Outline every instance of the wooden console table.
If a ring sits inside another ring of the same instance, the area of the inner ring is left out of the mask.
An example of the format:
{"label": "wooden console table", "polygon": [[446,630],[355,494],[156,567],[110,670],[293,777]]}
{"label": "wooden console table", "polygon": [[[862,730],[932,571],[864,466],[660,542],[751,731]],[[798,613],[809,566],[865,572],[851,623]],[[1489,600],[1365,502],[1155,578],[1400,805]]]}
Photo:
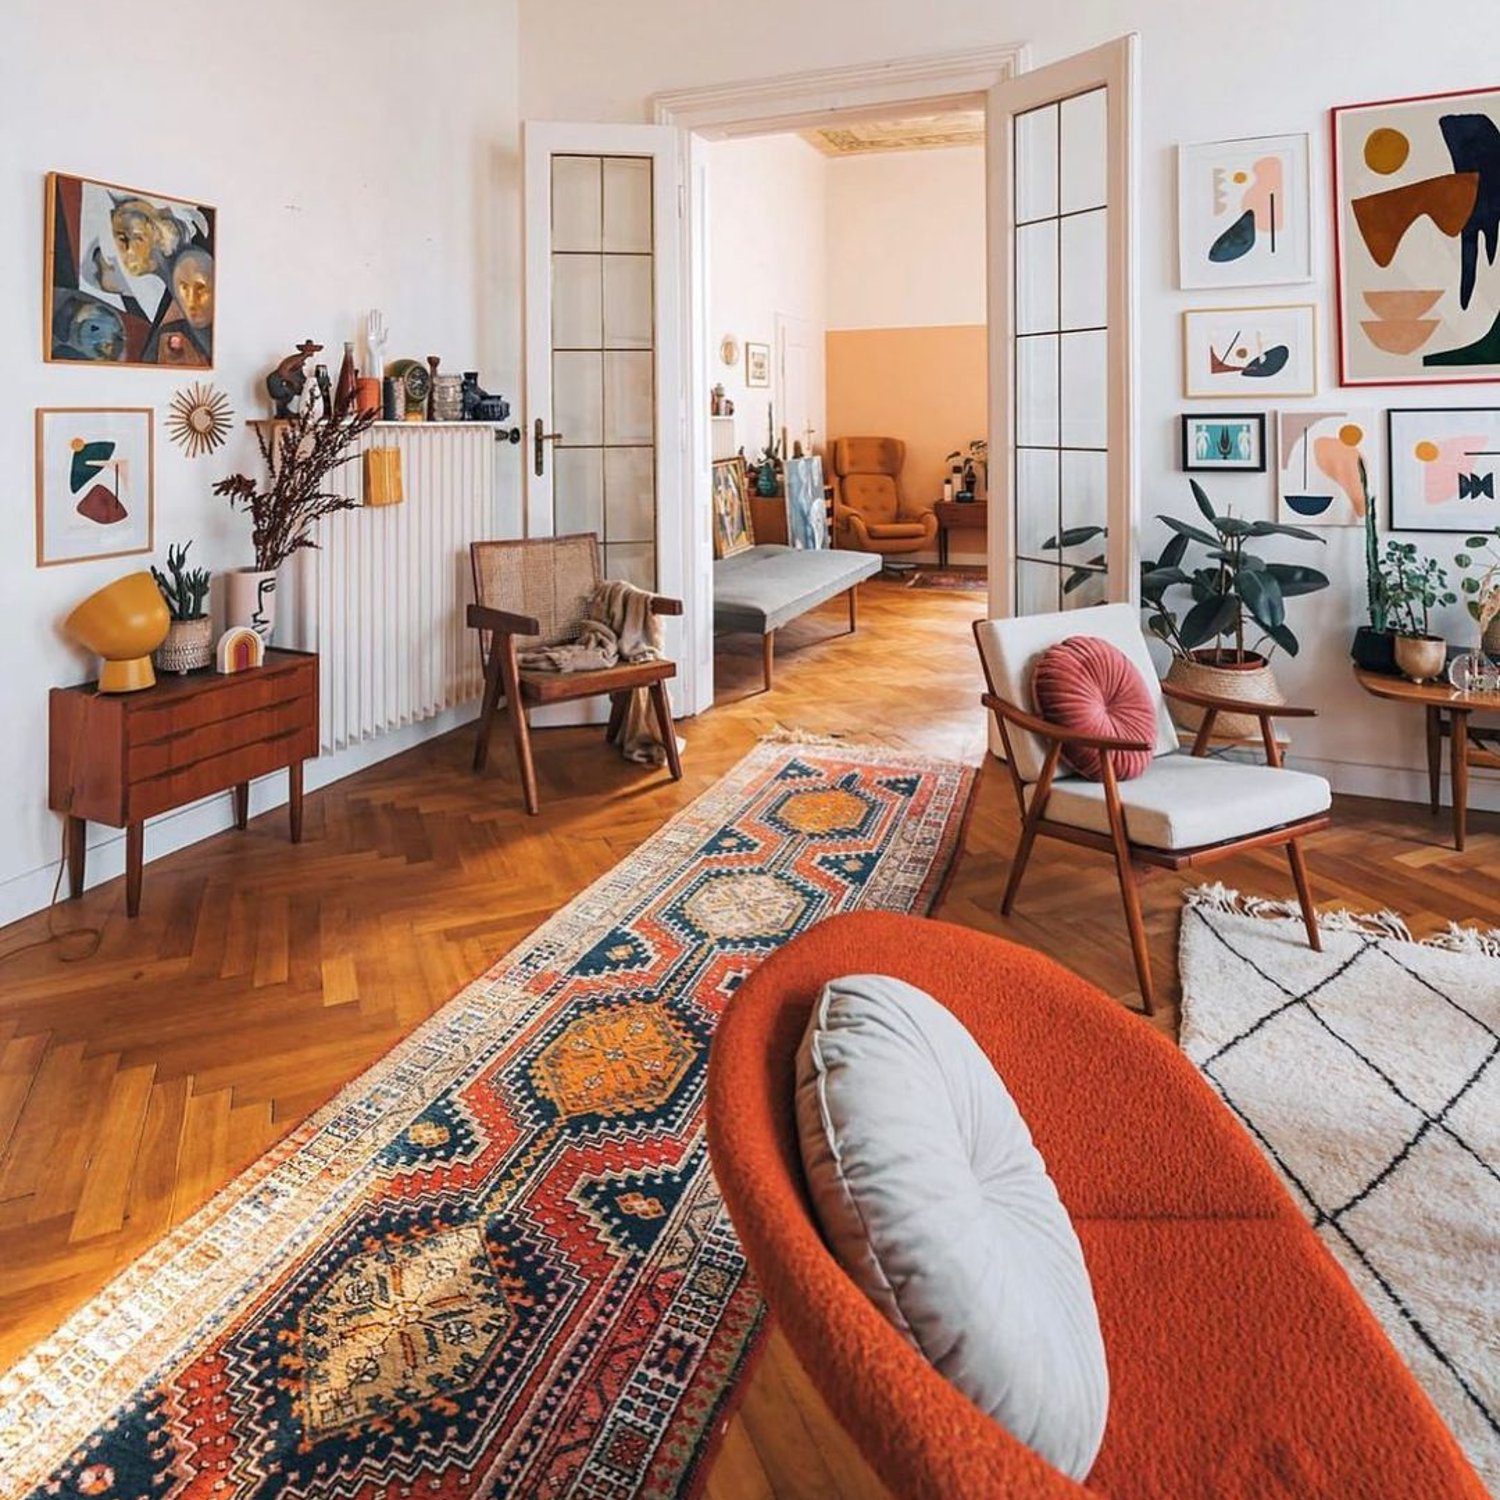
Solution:
{"label": "wooden console table", "polygon": [[1440,809],[1442,739],[1449,738],[1455,849],[1465,849],[1469,772],[1474,766],[1500,770],[1500,727],[1473,730],[1468,721],[1474,711],[1500,713],[1500,693],[1460,693],[1445,682],[1416,683],[1403,678],[1354,668],[1355,678],[1366,691],[1380,699],[1423,706],[1426,715],[1427,753],[1431,810],[1435,815]]}
{"label": "wooden console table", "polygon": [[126,911],[131,918],[139,912],[145,819],[227,789],[233,789],[236,825],[243,830],[248,821],[250,780],[284,768],[289,773],[291,841],[301,841],[303,761],[319,754],[318,658],[315,654],[268,649],[263,667],[225,676],[211,669],[179,676],[162,674],[153,688],[130,694],[100,694],[94,682],[50,692],[49,807],[67,818],[67,858],[71,898],[82,895],[88,820],[126,829]]}
{"label": "wooden console table", "polygon": [[939,559],[940,566],[947,567],[949,556],[949,531],[971,529],[987,533],[987,500],[977,500],[969,502],[939,501],[933,506],[938,525]]}

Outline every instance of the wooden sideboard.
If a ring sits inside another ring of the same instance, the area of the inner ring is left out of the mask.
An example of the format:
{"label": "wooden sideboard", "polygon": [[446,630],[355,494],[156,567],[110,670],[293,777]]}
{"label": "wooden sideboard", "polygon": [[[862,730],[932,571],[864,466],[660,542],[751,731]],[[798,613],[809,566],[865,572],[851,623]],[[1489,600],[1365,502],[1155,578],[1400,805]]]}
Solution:
{"label": "wooden sideboard", "polygon": [[955,530],[972,530],[987,531],[988,500],[964,501],[937,501],[933,507],[939,530],[939,565],[947,568],[949,559],[949,533]]}
{"label": "wooden sideboard", "polygon": [[211,669],[179,676],[162,674],[154,687],[132,694],[100,694],[95,683],[51,690],[49,710],[49,807],[67,817],[67,859],[71,897],[80,896],[84,885],[87,821],[126,829],[126,909],[130,918],[139,914],[145,820],[224,790],[233,790],[236,826],[247,826],[250,780],[285,768],[289,773],[291,841],[301,841],[303,761],[319,754],[318,658],[316,654],[268,649],[263,667],[225,676]]}

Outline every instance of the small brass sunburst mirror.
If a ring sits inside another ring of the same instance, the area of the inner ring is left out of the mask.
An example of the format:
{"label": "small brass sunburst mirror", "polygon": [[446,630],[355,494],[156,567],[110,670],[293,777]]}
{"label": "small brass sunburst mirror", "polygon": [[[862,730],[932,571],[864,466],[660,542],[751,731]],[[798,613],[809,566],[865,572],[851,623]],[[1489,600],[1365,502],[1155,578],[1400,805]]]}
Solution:
{"label": "small brass sunburst mirror", "polygon": [[213,451],[225,441],[230,430],[233,413],[227,397],[210,385],[196,383],[176,393],[171,402],[167,424],[169,437],[191,458]]}

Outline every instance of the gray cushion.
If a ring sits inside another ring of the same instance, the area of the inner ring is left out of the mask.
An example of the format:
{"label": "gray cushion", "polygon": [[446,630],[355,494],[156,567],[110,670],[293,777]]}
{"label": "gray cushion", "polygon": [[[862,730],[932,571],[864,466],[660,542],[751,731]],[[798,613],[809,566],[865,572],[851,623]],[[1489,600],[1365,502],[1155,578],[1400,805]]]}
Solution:
{"label": "gray cushion", "polygon": [[1109,1382],[1095,1305],[1078,1238],[1017,1108],[992,1065],[960,1022],[930,995],[886,976],[847,976],[825,986],[798,1053],[796,1107],[799,1143],[814,1210],[837,1261],[889,1319],[940,1372],[1011,1433],[1074,1479],[1087,1475],[1103,1438]]}
{"label": "gray cushion", "polygon": [[823,549],[800,549],[766,543],[714,562],[714,621],[717,632],[742,631],[769,633],[879,571],[883,561],[877,554]]}

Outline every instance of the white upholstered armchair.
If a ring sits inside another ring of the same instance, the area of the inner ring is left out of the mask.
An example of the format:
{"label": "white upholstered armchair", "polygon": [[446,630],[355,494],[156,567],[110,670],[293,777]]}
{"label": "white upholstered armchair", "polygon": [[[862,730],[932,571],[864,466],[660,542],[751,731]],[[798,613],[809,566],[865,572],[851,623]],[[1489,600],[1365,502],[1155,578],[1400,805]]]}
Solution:
{"label": "white upholstered armchair", "polygon": [[[1155,995],[1137,889],[1138,878],[1157,868],[1182,869],[1258,845],[1285,844],[1311,947],[1322,947],[1299,839],[1329,826],[1330,788],[1323,778],[1283,768],[1273,721],[1279,717],[1311,717],[1313,710],[1232,701],[1187,691],[1158,680],[1134,606],[1115,604],[1073,611],[975,622],[974,629],[988,688],[982,702],[993,712],[1018,801],[1022,827],[1001,909],[1008,916],[1037,835],[1046,835],[1114,855],[1139,983],[1147,1014],[1155,1009]],[[1036,713],[1030,684],[1037,660],[1053,645],[1076,636],[1095,636],[1118,648],[1141,673],[1157,714],[1154,743],[1081,733],[1047,721]],[[1260,720],[1267,764],[1260,765],[1206,757],[1218,713],[1252,714]],[[1164,701],[1163,693],[1206,710],[1192,749],[1183,750]],[[1101,780],[1088,780],[1071,772],[1061,757],[1069,746],[1100,751]],[[1150,750],[1152,758],[1145,773],[1125,781],[1115,775],[1113,755]]]}

